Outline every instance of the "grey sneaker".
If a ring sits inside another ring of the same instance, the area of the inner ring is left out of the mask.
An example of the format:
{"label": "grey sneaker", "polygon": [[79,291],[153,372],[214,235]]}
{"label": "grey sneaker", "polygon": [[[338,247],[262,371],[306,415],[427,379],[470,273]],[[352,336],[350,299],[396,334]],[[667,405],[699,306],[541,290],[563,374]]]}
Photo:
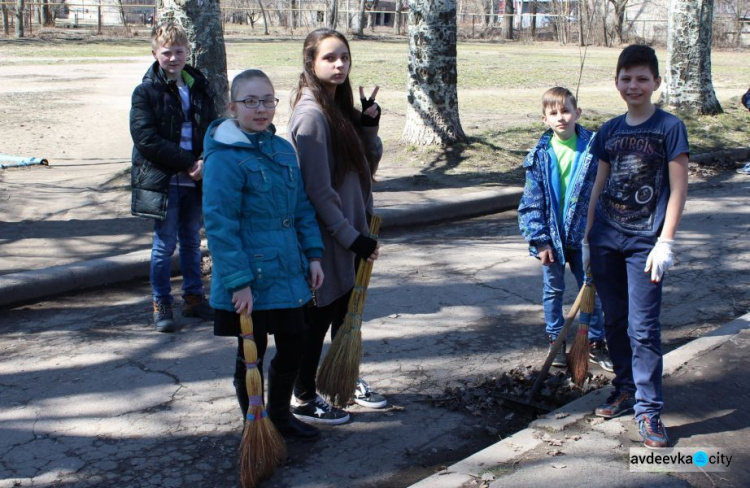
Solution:
{"label": "grey sneaker", "polygon": [[291,413],[298,419],[305,422],[326,424],[331,425],[337,425],[345,423],[351,418],[348,413],[327,403],[320,395],[316,395],[316,399],[303,403],[292,395],[291,406]]}
{"label": "grey sneaker", "polygon": [[166,333],[174,332],[176,329],[176,324],[173,317],[172,307],[168,300],[153,301],[153,318],[156,331]]}
{"label": "grey sneaker", "polygon": [[361,406],[375,409],[384,408],[387,404],[385,397],[378,393],[372,391],[367,383],[363,379],[358,379],[357,382],[354,395],[354,402]]}
{"label": "grey sneaker", "polygon": [[597,364],[605,370],[609,372],[614,372],[613,364],[610,357],[608,350],[604,341],[596,341],[590,343],[589,355],[591,362]]}
{"label": "grey sneaker", "polygon": [[[560,348],[553,359],[551,366],[563,368],[567,367],[566,343],[564,340]],[[551,351],[556,338],[550,337],[550,346],[548,352]]]}

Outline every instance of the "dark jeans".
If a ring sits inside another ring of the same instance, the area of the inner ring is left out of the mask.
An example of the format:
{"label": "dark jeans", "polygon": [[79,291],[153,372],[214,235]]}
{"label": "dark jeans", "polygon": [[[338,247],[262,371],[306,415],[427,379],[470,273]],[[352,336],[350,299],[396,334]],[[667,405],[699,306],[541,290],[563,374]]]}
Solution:
{"label": "dark jeans", "polygon": [[659,319],[662,294],[662,282],[652,284],[649,273],[644,272],[646,260],[656,241],[656,237],[627,236],[609,226],[596,221],[589,235],[592,274],[597,291],[601,299],[605,320],[606,337],[616,377],[612,383],[618,392],[635,392],[636,399],[635,414],[659,415],[663,407],[662,388],[662,373],[663,363],[661,345],[661,327]]}
{"label": "dark jeans", "polygon": [[304,351],[302,357],[298,374],[294,389],[294,393],[297,398],[304,401],[310,401],[316,397],[316,376],[322,352],[323,345],[329,326],[331,326],[331,338],[333,339],[345,319],[349,300],[352,292],[351,290],[344,295],[325,307],[310,307],[306,309],[306,316],[308,324],[308,334]]}

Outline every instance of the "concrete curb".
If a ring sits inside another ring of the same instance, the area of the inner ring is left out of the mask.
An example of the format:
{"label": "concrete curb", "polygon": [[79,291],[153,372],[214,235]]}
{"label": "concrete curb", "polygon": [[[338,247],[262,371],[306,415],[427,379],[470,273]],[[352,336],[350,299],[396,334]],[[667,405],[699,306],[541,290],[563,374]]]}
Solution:
{"label": "concrete curb", "polygon": [[382,217],[383,221],[382,228],[386,229],[429,224],[438,222],[462,219],[514,209],[518,206],[523,189],[514,187],[488,190],[461,194],[451,198],[430,199],[423,202],[397,205],[377,209],[376,213]]}
{"label": "concrete curb", "polygon": [[[612,389],[611,386],[593,391],[578,399],[531,423],[528,428],[524,429],[413,485],[408,488],[460,488],[481,477],[482,473],[489,471],[502,464],[519,458],[539,445],[544,431],[560,432],[568,425],[574,423],[588,415],[605,399]],[[723,326],[672,351],[664,356],[664,376],[669,376],[694,359],[730,340],[743,330],[750,329],[750,312]]]}
{"label": "concrete curb", "polygon": [[[149,277],[150,249],[120,255],[84,261],[32,271],[0,275],[0,307],[8,307],[74,291],[81,290]],[[399,205],[378,209],[377,213],[383,217],[383,229],[421,225],[450,220],[455,220],[514,209],[517,207],[522,191],[518,188],[502,188],[502,189],[472,192],[453,198],[432,198],[416,204]],[[179,271],[179,258],[176,253],[171,264],[173,272]],[[201,243],[205,254],[207,248],[205,240]]]}

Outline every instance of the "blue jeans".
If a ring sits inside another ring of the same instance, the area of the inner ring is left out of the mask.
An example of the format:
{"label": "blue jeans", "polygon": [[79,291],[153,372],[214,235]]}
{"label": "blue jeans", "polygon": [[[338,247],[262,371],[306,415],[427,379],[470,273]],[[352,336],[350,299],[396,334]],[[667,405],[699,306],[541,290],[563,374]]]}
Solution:
{"label": "blue jeans", "polygon": [[[565,265],[555,262],[543,267],[543,304],[546,326],[546,333],[552,340],[556,339],[563,327],[565,320],[563,312],[563,296],[565,288]],[[589,324],[588,336],[590,341],[602,341],[605,337],[603,326],[603,321],[601,304],[598,295],[595,300],[595,307],[589,319],[585,314],[581,314],[580,320],[588,320]],[[578,250],[566,250],[566,259],[578,285],[579,291],[584,281],[584,272],[582,262],[582,252]]]}
{"label": "blue jeans", "polygon": [[179,251],[181,271],[183,276],[183,295],[203,295],[203,290],[201,271],[200,229],[202,225],[202,208],[196,187],[170,185],[167,201],[167,211],[165,220],[154,220],[154,231],[150,267],[150,278],[154,301],[168,300],[172,304],[171,289],[171,259],[179,240],[180,247]]}
{"label": "blue jeans", "polygon": [[656,241],[656,237],[627,236],[607,225],[596,222],[589,235],[592,273],[603,304],[607,342],[616,377],[612,382],[618,392],[636,392],[635,416],[646,414],[651,417],[660,413],[663,407],[662,386],[662,373],[663,363],[661,345],[661,326],[659,320],[663,282],[651,283],[650,273],[644,272],[646,260]]}

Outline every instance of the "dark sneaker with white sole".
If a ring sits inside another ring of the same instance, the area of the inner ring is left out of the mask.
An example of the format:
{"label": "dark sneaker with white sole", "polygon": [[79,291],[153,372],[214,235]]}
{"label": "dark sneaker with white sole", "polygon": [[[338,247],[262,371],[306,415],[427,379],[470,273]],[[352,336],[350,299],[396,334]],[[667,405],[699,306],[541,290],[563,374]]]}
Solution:
{"label": "dark sneaker with white sole", "polygon": [[387,405],[387,401],[383,395],[372,391],[367,383],[363,379],[358,379],[355,390],[354,399],[355,403],[361,406],[376,409],[383,408]]}
{"label": "dark sneaker with white sole", "polygon": [[345,411],[335,407],[326,402],[320,395],[316,395],[316,399],[303,403],[292,395],[291,406],[291,412],[299,420],[310,423],[317,423],[331,425],[337,425],[345,423],[350,420],[350,415]]}
{"label": "dark sneaker with white sole", "polygon": [[643,440],[644,446],[651,449],[666,448],[670,447],[670,442],[668,438],[666,430],[658,415],[651,417],[645,414],[641,414],[637,420],[640,434]]}
{"label": "dark sneaker with white sole", "polygon": [[589,356],[591,362],[599,365],[603,369],[609,372],[614,372],[613,364],[610,357],[605,341],[595,341],[590,343]]}
{"label": "dark sneaker with white sole", "polygon": [[595,415],[605,418],[614,418],[632,410],[636,401],[632,392],[624,392],[622,393],[615,391],[607,398],[604,404],[601,405],[595,409]]}

